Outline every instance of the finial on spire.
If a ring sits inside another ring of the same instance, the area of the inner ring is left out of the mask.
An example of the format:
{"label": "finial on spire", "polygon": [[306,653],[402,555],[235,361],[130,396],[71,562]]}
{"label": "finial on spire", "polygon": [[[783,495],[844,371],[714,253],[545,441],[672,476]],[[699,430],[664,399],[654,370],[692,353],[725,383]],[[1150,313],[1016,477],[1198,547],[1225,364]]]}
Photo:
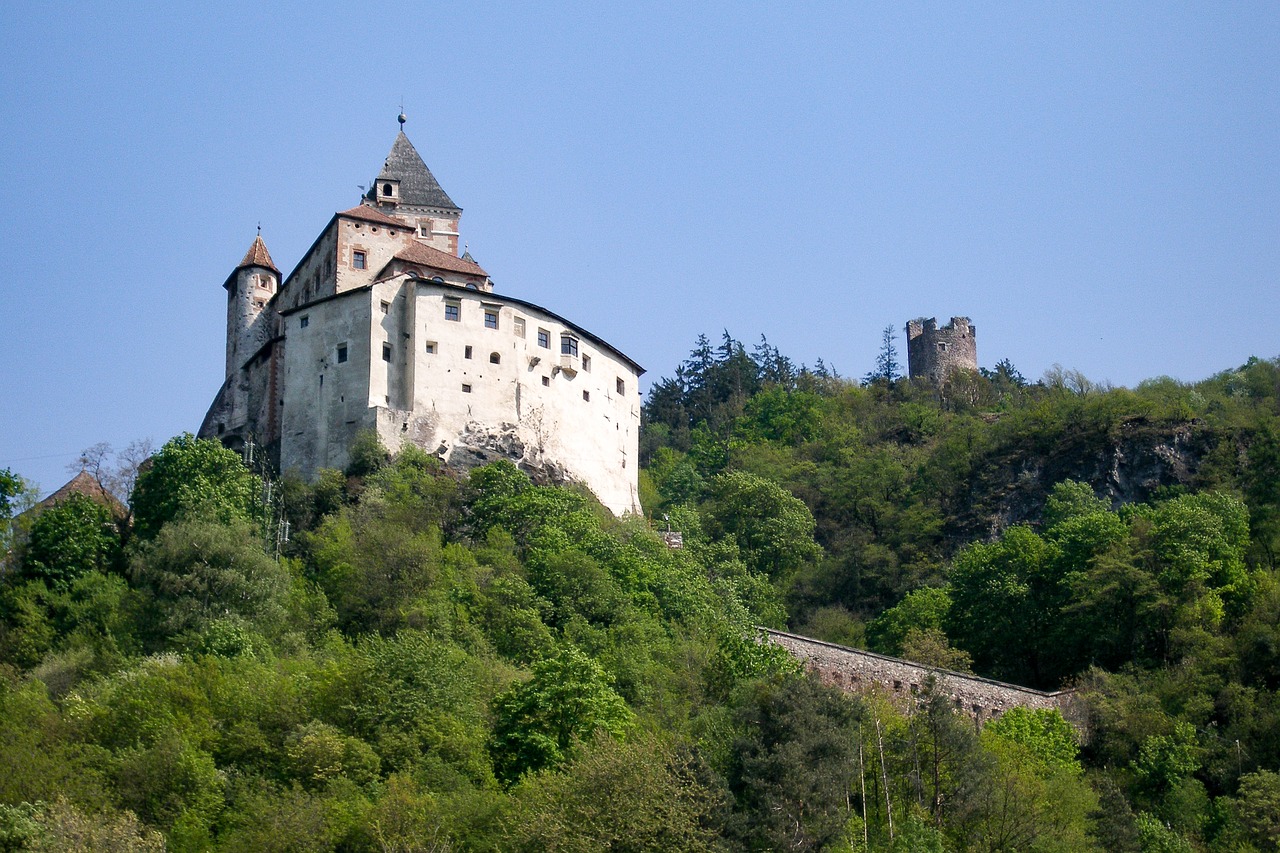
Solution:
{"label": "finial on spire", "polygon": [[397,118],[400,125],[402,132],[404,126],[407,119],[403,107],[403,98],[400,105],[400,112]]}
{"label": "finial on spire", "polygon": [[257,234],[260,238],[262,228],[260,220],[257,224]]}

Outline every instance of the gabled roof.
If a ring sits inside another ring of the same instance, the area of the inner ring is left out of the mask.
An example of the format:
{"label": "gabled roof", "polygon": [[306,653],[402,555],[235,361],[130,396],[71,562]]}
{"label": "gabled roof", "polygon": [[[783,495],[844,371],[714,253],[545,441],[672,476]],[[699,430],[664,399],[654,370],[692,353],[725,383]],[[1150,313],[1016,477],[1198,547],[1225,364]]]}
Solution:
{"label": "gabled roof", "polygon": [[411,226],[368,205],[362,204],[341,212],[336,215],[349,218],[353,218],[409,230]]}
{"label": "gabled roof", "polygon": [[[399,182],[399,200],[400,204],[459,210],[439,184],[403,131],[398,133],[377,180],[391,179]],[[377,186],[370,188],[366,196],[369,200],[377,199]]]}
{"label": "gabled roof", "polygon": [[47,508],[68,499],[73,495],[78,494],[104,506],[115,515],[122,516],[126,511],[124,506],[115,496],[108,492],[92,476],[82,469],[76,476],[37,505],[38,510]]}
{"label": "gabled roof", "polygon": [[394,255],[395,259],[460,273],[471,274],[481,277],[487,277],[487,273],[469,256],[462,258],[414,241]]}
{"label": "gabled roof", "polygon": [[278,268],[274,265],[264,242],[259,234],[255,238],[248,251],[236,269],[254,266],[267,268],[279,274]]}

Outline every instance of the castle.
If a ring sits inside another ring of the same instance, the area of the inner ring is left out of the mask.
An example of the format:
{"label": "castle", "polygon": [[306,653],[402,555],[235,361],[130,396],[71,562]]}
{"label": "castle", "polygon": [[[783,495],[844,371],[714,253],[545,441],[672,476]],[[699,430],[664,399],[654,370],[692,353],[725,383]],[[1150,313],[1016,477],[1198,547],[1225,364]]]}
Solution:
{"label": "castle", "polygon": [[460,469],[507,457],[540,481],[583,483],[616,515],[640,511],[637,485],[641,366],[599,337],[536,304],[495,293],[492,279],[467,251],[458,254],[460,209],[446,194],[405,134],[402,126],[377,178],[357,206],[335,213],[292,272],[283,278],[259,234],[227,280],[226,377],[198,432],[236,449],[251,442],[264,450],[275,467],[311,478],[321,468],[345,468],[356,434],[372,429],[392,451],[410,442]]}
{"label": "castle", "polygon": [[908,373],[910,377],[923,377],[936,384],[940,384],[952,373],[959,371],[977,372],[976,329],[968,317],[952,317],[947,325],[939,328],[935,318],[919,318],[908,322],[906,326],[908,345]]}

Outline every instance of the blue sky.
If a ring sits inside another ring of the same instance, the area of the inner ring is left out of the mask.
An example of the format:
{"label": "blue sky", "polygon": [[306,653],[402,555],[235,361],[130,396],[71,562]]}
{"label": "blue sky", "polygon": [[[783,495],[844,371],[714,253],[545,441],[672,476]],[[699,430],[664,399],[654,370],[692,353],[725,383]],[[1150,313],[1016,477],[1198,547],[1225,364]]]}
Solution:
{"label": "blue sky", "polygon": [[849,377],[871,369],[883,326],[922,316],[970,315],[977,327],[980,364],[1008,358],[1031,379],[1056,364],[1125,386],[1162,374],[1195,381],[1249,358],[1280,356],[1280,3],[685,4],[223,3],[6,4],[0,11],[0,162],[3,166],[4,370],[0,377],[0,463],[53,490],[81,448],[196,429],[224,374],[225,278],[261,227],[275,262],[287,273],[335,211],[352,206],[390,148],[402,99],[410,138],[463,213],[462,236],[504,293],[545,305],[611,341],[649,369],[648,380],[671,374],[700,332],[756,342],[761,334],[798,362],[825,361]]}

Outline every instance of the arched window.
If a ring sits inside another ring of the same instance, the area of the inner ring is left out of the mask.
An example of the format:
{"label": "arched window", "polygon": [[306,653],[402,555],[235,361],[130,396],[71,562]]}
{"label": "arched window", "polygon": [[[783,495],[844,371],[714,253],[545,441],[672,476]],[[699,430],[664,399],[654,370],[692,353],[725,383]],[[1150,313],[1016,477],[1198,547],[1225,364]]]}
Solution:
{"label": "arched window", "polygon": [[501,360],[501,355],[497,352],[492,352],[489,358],[489,362],[492,364],[500,364]]}
{"label": "arched window", "polygon": [[383,194],[387,196],[393,195],[393,185],[389,183],[384,183],[383,188]]}
{"label": "arched window", "polygon": [[466,289],[476,291],[479,289],[477,284],[473,282],[466,282]]}

